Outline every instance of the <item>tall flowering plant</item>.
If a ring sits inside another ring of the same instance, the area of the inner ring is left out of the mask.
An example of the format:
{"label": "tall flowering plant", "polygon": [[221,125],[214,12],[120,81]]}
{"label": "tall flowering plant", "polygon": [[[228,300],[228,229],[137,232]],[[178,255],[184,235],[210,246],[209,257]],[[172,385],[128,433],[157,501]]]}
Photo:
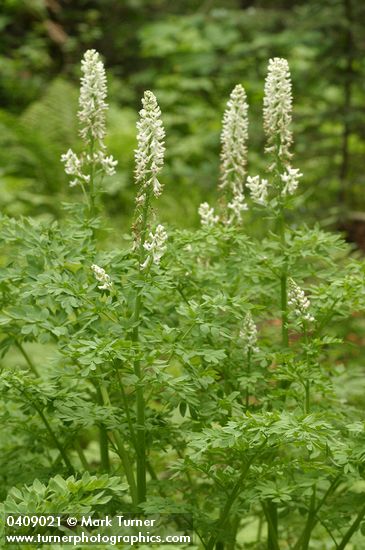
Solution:
{"label": "tall flowering plant", "polygon": [[[82,187],[87,205],[80,209],[82,217],[72,215],[58,223],[0,217],[0,238],[5,259],[0,283],[3,369],[0,376],[1,414],[6,423],[0,443],[6,511],[45,514],[51,510],[114,513],[174,514],[179,529],[185,527],[186,513],[193,519],[194,545],[209,550],[244,548],[272,550],[322,548],[362,548],[361,527],[365,517],[363,498],[364,430],[355,399],[351,399],[351,371],[341,336],[352,313],[364,309],[364,264],[349,256],[349,247],[338,236],[304,226],[291,227],[286,208],[293,208],[302,175],[293,165],[292,98],[290,73],[286,59],[270,59],[264,94],[264,127],[269,168],[264,175],[248,175],[248,97],[240,84],[232,92],[223,117],[221,167],[217,207],[204,202],[198,207],[202,226],[197,230],[166,229],[158,220],[153,205],[162,193],[165,133],[160,108],[151,90],[144,94],[137,124],[135,159],[136,202],[132,231],[124,247],[106,247],[98,240],[96,209],[103,179],[116,171],[116,161],[106,153],[106,74],[98,52],[90,49],[83,58],[79,110],[81,153],[67,152],[62,159],[72,184]],[[255,238],[250,225],[251,216],[261,217],[263,237]],[[7,353],[17,351],[17,365],[7,363]]]}
{"label": "tall flowering plant", "polygon": [[[79,156],[70,149],[60,158],[65,166],[65,172],[74,178],[69,182],[71,187],[78,185],[82,187],[85,195],[89,198],[90,206],[94,207],[97,179],[101,180],[105,175],[109,176],[114,175],[117,163],[111,155],[107,155],[105,142],[106,130],[106,113],[108,109],[107,99],[107,87],[105,69],[98,52],[94,50],[87,50],[81,63],[82,76],[81,81],[78,116],[80,127],[80,134],[85,148]],[[88,190],[88,194],[84,191],[86,186]]]}

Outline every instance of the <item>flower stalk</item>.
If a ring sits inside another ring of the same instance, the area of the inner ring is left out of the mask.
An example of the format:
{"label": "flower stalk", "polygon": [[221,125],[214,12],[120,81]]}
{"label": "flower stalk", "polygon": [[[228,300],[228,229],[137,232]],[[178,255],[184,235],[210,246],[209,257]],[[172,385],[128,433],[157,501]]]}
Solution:
{"label": "flower stalk", "polygon": [[224,208],[224,221],[228,226],[234,222],[241,223],[242,219],[242,213],[248,209],[245,199],[244,192],[244,185],[246,177],[247,165],[248,116],[248,108],[246,92],[242,86],[238,83],[233,90],[227,103],[223,118],[221,137],[221,175],[219,188],[226,198],[226,204]]}
{"label": "flower stalk", "polygon": [[97,179],[98,175],[101,181],[104,175],[114,175],[117,162],[111,155],[107,155],[105,142],[106,132],[106,113],[108,109],[107,99],[107,86],[105,69],[98,52],[92,49],[85,52],[81,65],[82,76],[80,89],[78,118],[80,127],[79,134],[85,147],[79,156],[70,149],[60,157],[64,164],[66,174],[74,177],[70,182],[71,187],[80,185],[84,194],[87,198],[90,218],[95,215],[97,192]]}
{"label": "flower stalk", "polygon": [[249,379],[251,372],[251,368],[252,354],[258,352],[257,341],[257,328],[250,312],[248,312],[244,320],[243,327],[240,333],[240,338],[243,344],[243,348],[246,355],[247,379],[245,401],[246,411],[249,407],[250,385]]}
{"label": "flower stalk", "polygon": [[[142,99],[142,107],[137,125],[137,148],[135,152],[135,181],[139,186],[136,198],[136,219],[133,227],[135,240],[134,247],[137,251],[138,271],[140,280],[144,281],[148,272],[147,268],[154,262],[158,264],[165,250],[165,243],[167,236],[162,225],[157,227],[155,234],[150,233],[150,241],[147,241],[148,224],[151,201],[153,197],[159,197],[162,191],[162,185],[159,180],[158,176],[163,166],[165,149],[164,144],[165,133],[161,118],[161,111],[158,105],[156,98],[152,92],[146,91]],[[134,361],[134,372],[138,380],[136,387],[136,413],[137,423],[136,427],[137,489],[137,503],[140,504],[146,500],[146,475],[147,471],[146,450],[145,401],[143,383],[143,373],[138,355],[138,350],[140,319],[142,304],[142,292],[143,284],[136,291],[132,320],[133,324],[132,339],[136,346],[136,357]]]}

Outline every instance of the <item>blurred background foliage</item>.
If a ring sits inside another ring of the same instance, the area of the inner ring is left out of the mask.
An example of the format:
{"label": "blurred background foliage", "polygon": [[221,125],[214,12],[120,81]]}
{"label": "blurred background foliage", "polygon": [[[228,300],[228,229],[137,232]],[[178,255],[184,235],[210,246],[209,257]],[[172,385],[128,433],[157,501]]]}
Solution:
{"label": "blurred background foliage", "polygon": [[295,165],[304,172],[300,210],[304,221],[320,220],[324,224],[346,230],[349,239],[365,246],[365,3],[358,0],[188,0],[172,2],[168,0],[2,0],[0,11],[0,207],[7,213],[59,217],[61,201],[77,198],[77,189],[70,190],[59,156],[70,147],[79,148],[76,116],[80,59],[87,48],[96,48],[103,56],[108,72],[110,106],[108,147],[119,162],[118,174],[107,182],[105,204],[119,228],[127,228],[133,211],[133,150],[135,146],[135,121],[144,89],[152,89],[158,97],[167,131],[167,162],[163,178],[166,187],[161,206],[161,219],[179,226],[192,226],[198,224],[197,207],[202,200],[214,200],[219,173],[219,139],[221,120],[226,101],[235,84],[241,83],[246,89],[250,106],[249,171],[252,175],[265,168],[266,160],[263,156],[262,111],[263,88],[268,58],[276,56],[287,57],[291,67],[294,95]]}

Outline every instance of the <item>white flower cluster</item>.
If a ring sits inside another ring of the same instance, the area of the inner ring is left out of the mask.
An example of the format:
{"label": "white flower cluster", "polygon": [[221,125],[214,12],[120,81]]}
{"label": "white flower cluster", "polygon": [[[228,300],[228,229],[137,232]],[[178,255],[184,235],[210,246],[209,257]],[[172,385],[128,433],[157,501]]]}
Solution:
{"label": "white flower cluster", "polygon": [[143,246],[145,250],[149,252],[145,260],[141,265],[141,269],[143,270],[152,262],[158,265],[160,261],[166,250],[166,242],[168,238],[167,233],[164,228],[160,223],[156,228],[155,233],[149,232],[149,241],[144,242]]}
{"label": "white flower cluster", "polygon": [[78,117],[81,125],[80,134],[85,143],[89,143],[93,140],[98,142],[102,146],[106,132],[105,125],[105,117],[108,106],[105,100],[107,96],[106,76],[104,66],[98,54],[99,53],[92,49],[85,52],[84,58],[81,62],[81,69],[83,74],[81,81]]}
{"label": "white flower cluster", "polygon": [[227,207],[230,212],[225,223],[230,224],[235,221],[241,222],[242,217],[242,213],[248,209],[244,195],[244,182],[246,174],[247,156],[248,122],[248,108],[246,92],[241,85],[236,85],[230,96],[223,118],[221,137],[221,180],[219,188],[227,192],[230,197]]}
{"label": "white flower cluster", "polygon": [[240,338],[243,342],[244,350],[247,352],[258,352],[258,347],[256,346],[257,342],[257,329],[256,325],[253,320],[251,313],[249,312],[246,316],[244,320],[243,327],[240,332]]}
{"label": "white flower cluster", "polygon": [[82,173],[83,167],[83,163],[81,159],[70,149],[60,157],[65,166],[65,171],[67,175],[75,176],[73,177],[76,178],[70,181],[71,188],[81,182],[90,183],[90,175]]}
{"label": "white flower cluster", "polygon": [[[267,144],[265,151],[277,155],[282,163],[286,165],[291,157],[290,148],[293,138],[290,128],[292,117],[292,91],[291,78],[288,63],[286,59],[279,58],[269,59],[268,75],[265,82],[264,105],[264,128],[267,138]],[[273,165],[269,168],[274,169]]]}
{"label": "white flower cluster", "polygon": [[201,221],[201,225],[211,227],[216,224],[219,220],[219,216],[215,215],[214,208],[215,207],[210,207],[210,205],[206,202],[200,204],[198,211]]}
{"label": "white flower cluster", "polygon": [[65,173],[74,177],[69,186],[80,184],[89,183],[91,171],[106,175],[114,175],[117,163],[112,156],[106,156],[104,139],[106,134],[105,116],[108,106],[105,100],[107,95],[106,76],[104,66],[97,52],[93,49],[85,52],[81,65],[81,69],[83,73],[81,80],[78,117],[80,122],[80,135],[85,144],[87,151],[78,156],[70,149],[60,157],[65,166]]}
{"label": "white flower cluster", "polygon": [[234,188],[243,186],[246,171],[247,157],[247,148],[246,144],[248,137],[248,105],[246,99],[246,93],[243,87],[239,84],[233,89],[224,114],[221,136],[221,143],[222,147],[221,154],[221,178],[220,189],[228,187]]}
{"label": "white flower cluster", "polygon": [[137,184],[141,184],[136,200],[138,205],[144,204],[145,199],[145,192],[150,186],[155,197],[159,197],[162,191],[162,186],[157,177],[163,166],[165,149],[164,144],[165,133],[161,117],[161,111],[154,94],[150,91],[146,91],[142,100],[143,108],[139,111],[140,119],[137,123],[137,140],[138,144],[135,153],[135,178]]}
{"label": "white flower cluster", "polygon": [[95,264],[91,265],[91,267],[93,271],[96,279],[96,280],[102,283],[102,284],[98,286],[99,289],[104,290],[110,290],[112,287],[112,283],[110,277],[105,271],[104,269]]}
{"label": "white flower cluster", "polygon": [[227,219],[227,223],[228,225],[232,223],[236,220],[239,224],[242,220],[242,212],[247,211],[249,206],[246,204],[244,195],[241,189],[235,188],[233,194],[231,201],[227,205],[228,210],[230,210],[230,214]]}
{"label": "white flower cluster", "polygon": [[285,173],[280,176],[282,181],[284,185],[282,190],[283,194],[288,194],[292,195],[297,190],[298,186],[299,180],[303,175],[299,169],[295,169],[288,166]]}
{"label": "white flower cluster", "polygon": [[309,313],[310,304],[310,300],[306,296],[303,290],[297,285],[293,279],[289,279],[289,284],[288,303],[293,309],[294,314],[301,320],[310,322],[314,321],[314,317]]}
{"label": "white flower cluster", "polygon": [[257,174],[256,176],[248,176],[246,185],[249,189],[252,200],[257,203],[263,205],[267,205],[268,195],[268,180],[260,178]]}

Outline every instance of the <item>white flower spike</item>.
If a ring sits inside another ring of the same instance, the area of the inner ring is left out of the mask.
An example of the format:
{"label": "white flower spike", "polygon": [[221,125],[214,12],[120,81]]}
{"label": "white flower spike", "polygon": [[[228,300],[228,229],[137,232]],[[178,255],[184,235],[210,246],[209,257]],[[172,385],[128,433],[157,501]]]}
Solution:
{"label": "white flower spike", "polygon": [[95,50],[92,49],[85,52],[81,65],[82,74],[79,101],[79,108],[78,117],[81,125],[80,134],[83,140],[88,144],[92,141],[97,141],[102,148],[106,132],[105,117],[108,106],[106,102],[107,93],[106,76],[104,66],[99,55]]}
{"label": "white flower spike", "polygon": [[[267,139],[267,145],[265,149],[266,153],[272,153],[279,158],[283,165],[287,166],[291,156],[290,149],[293,139],[292,133],[290,127],[292,119],[292,88],[290,72],[288,63],[286,59],[278,58],[274,58],[269,60],[268,74],[265,82],[264,105],[264,129]],[[269,168],[274,169],[275,163]]]}
{"label": "white flower spike", "polygon": [[289,284],[288,303],[293,309],[293,313],[299,320],[311,322],[314,321],[314,317],[309,313],[310,304],[310,300],[306,296],[303,290],[297,285],[293,279],[288,279]]}
{"label": "white flower spike", "polygon": [[158,176],[163,166],[165,149],[164,144],[165,133],[161,117],[161,111],[154,94],[150,91],[146,91],[142,100],[143,107],[140,111],[140,119],[137,123],[137,137],[138,145],[135,151],[135,182],[140,185],[136,200],[138,205],[144,202],[144,196],[149,188],[156,197],[161,196],[162,186],[158,178]]}
{"label": "white flower spike", "polygon": [[223,125],[221,135],[221,178],[220,189],[230,188],[233,192],[234,188],[242,189],[246,173],[247,157],[248,123],[248,105],[246,99],[246,93],[244,89],[241,85],[237,85],[233,90],[230,96],[223,118]]}
{"label": "white flower spike", "polygon": [[106,102],[107,90],[105,69],[98,53],[93,49],[85,52],[81,65],[83,75],[81,79],[78,116],[80,125],[80,135],[85,145],[85,151],[78,157],[71,149],[60,157],[65,166],[65,173],[74,177],[69,186],[90,183],[90,173],[109,176],[114,175],[117,162],[113,157],[106,155],[106,147],[104,141],[106,133],[106,112],[109,106]]}
{"label": "white flower spike", "polygon": [[246,353],[251,352],[253,353],[259,351],[257,345],[257,329],[256,325],[253,320],[251,313],[249,312],[245,317],[242,330],[240,332],[240,339],[242,340],[244,349]]}
{"label": "white flower spike", "polygon": [[93,271],[96,279],[96,280],[102,283],[102,284],[97,287],[101,290],[109,290],[112,288],[112,284],[110,276],[106,273],[104,269],[95,264],[91,265],[91,267]]}
{"label": "white flower spike", "polygon": [[149,232],[149,241],[144,242],[143,246],[145,250],[149,253],[146,258],[144,262],[140,266],[143,271],[146,267],[152,263],[159,265],[160,261],[166,250],[166,242],[168,238],[167,233],[164,228],[160,223],[156,228],[155,233]]}

